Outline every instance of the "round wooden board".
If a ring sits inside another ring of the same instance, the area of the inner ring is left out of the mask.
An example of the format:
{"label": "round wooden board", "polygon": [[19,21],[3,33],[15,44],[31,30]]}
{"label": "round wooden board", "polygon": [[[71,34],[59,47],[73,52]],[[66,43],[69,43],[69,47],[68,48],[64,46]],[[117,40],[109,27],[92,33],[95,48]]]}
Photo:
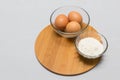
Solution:
{"label": "round wooden board", "polygon": [[[36,40],[35,46],[35,50],[36,56],[39,62],[47,69],[55,73],[63,75],[75,75],[83,73],[88,71],[97,65],[100,60],[100,58],[94,59],[87,59],[78,54],[74,44],[74,39],[68,39],[60,36],[55,32],[53,30],[51,26],[52,25],[48,25],[45,29],[41,31]],[[93,31],[96,32],[96,31],[93,27],[89,26],[86,30],[85,32],[89,31]]]}

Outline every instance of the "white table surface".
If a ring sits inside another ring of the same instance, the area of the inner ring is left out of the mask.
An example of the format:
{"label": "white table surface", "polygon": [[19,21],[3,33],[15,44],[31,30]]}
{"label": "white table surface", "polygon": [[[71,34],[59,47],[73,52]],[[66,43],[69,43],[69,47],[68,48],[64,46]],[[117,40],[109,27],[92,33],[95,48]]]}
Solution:
{"label": "white table surface", "polygon": [[[112,80],[116,79],[119,80],[120,78],[120,48],[119,46],[120,42],[120,36],[119,38],[120,32],[120,0],[0,0],[0,80]],[[73,76],[63,76],[55,74],[50,72],[40,65],[35,56],[34,48],[35,40],[41,30],[47,26],[50,22],[49,18],[53,10],[57,8],[66,5],[75,5],[80,6],[86,10],[89,14],[91,19],[90,25],[94,26],[98,31],[106,36],[107,39],[109,43],[109,47],[107,51],[104,55],[102,60],[101,61],[95,68],[88,72],[81,75]]]}

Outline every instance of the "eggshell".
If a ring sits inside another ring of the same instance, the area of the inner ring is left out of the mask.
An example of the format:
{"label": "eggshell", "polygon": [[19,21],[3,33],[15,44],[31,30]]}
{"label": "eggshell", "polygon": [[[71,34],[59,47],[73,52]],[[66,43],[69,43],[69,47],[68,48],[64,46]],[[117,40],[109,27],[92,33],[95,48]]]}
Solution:
{"label": "eggshell", "polygon": [[67,16],[63,14],[61,14],[57,16],[55,20],[55,24],[56,28],[61,29],[59,30],[64,30],[69,21]]}
{"label": "eggshell", "polygon": [[83,22],[82,21],[82,17],[80,13],[76,11],[71,11],[70,13],[69,11],[68,18],[70,21],[77,21],[79,23]]}
{"label": "eggshell", "polygon": [[74,21],[72,21],[68,23],[65,30],[67,32],[71,32],[69,33],[73,32],[77,32],[80,31],[81,27],[81,26],[78,22]]}

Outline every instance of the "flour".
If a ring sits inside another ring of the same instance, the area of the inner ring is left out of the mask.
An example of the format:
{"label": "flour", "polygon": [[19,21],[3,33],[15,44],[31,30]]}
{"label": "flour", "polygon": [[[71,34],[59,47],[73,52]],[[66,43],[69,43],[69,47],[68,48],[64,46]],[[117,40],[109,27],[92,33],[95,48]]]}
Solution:
{"label": "flour", "polygon": [[82,39],[81,39],[79,43],[78,44],[78,48],[83,56],[86,57],[90,58],[94,58],[98,57],[102,54],[103,50],[103,46],[99,41],[94,38],[90,37]]}

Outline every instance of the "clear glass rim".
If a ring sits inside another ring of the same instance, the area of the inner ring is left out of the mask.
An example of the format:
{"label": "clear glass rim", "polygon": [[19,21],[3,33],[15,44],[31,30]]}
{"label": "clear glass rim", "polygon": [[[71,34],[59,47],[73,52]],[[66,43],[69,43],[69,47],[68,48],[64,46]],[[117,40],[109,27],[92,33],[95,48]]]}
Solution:
{"label": "clear glass rim", "polygon": [[[71,34],[69,35],[74,34],[72,35],[76,34],[79,34],[85,30],[89,25],[90,21],[90,17],[87,11],[84,9],[78,6],[63,6],[61,7],[60,7],[54,10],[50,16],[50,23],[53,28],[60,33],[65,34],[69,34],[67,35]],[[66,8],[64,7],[74,7],[78,8],[82,10],[86,13],[88,17],[88,21],[85,27],[79,31],[77,32],[72,33],[66,32],[62,32],[64,31],[59,30],[54,26],[52,22],[52,18],[55,12],[60,9],[62,8]]]}

